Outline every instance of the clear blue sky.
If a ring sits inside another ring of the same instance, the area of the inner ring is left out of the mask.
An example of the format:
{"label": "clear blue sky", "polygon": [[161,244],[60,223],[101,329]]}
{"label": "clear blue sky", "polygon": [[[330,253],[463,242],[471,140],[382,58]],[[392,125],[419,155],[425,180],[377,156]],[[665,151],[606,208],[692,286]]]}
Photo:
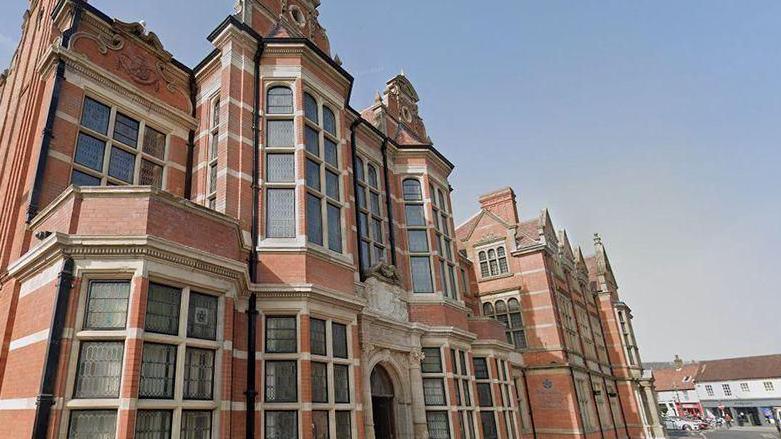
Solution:
{"label": "clear blue sky", "polygon": [[[566,227],[574,241],[590,248],[593,231],[603,235],[625,299],[633,309],[641,351],[645,360],[670,360],[676,353],[689,360],[781,352],[781,292],[777,278],[781,240],[781,203],[779,199],[781,120],[781,1],[670,0],[648,1],[521,1],[477,2],[462,0],[322,0],[321,21],[328,31],[333,47],[356,78],[353,106],[363,108],[390,77],[403,68],[422,96],[421,111],[435,144],[458,166],[452,178],[457,215],[461,221],[474,212],[478,195],[502,186],[513,186],[519,196],[521,216],[529,218],[548,206],[558,227]],[[128,1],[92,0],[102,10],[127,21],[144,19],[176,57],[192,67],[210,50],[205,37],[232,9],[233,0],[142,0]],[[7,64],[18,36],[25,0],[7,0],[0,5],[0,62]]]}

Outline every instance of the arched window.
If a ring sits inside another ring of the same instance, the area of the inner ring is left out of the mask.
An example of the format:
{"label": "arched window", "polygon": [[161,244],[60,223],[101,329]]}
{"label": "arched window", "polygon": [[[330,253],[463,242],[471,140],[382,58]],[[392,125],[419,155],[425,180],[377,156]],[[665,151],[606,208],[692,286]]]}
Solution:
{"label": "arched window", "polygon": [[208,162],[208,185],[207,204],[210,209],[216,209],[218,154],[218,146],[220,134],[221,108],[221,102],[219,96],[213,101],[211,110],[212,114],[210,132],[210,140]]}
{"label": "arched window", "polygon": [[514,345],[518,349],[523,349],[527,347],[519,301],[515,298],[510,298],[506,303],[502,300],[499,300],[494,303],[495,307],[495,315],[485,313],[486,306],[491,304],[486,302],[483,306],[485,315],[493,317],[504,324],[506,328],[506,334],[507,342]]}
{"label": "arched window", "polygon": [[276,86],[269,89],[267,93],[267,114],[292,114],[294,109],[293,102],[293,94],[290,88],[283,86]]}
{"label": "arched window", "polygon": [[490,317],[494,315],[494,311],[493,307],[491,303],[484,303],[483,306],[483,312],[484,316]]}
{"label": "arched window", "polygon": [[500,300],[496,302],[495,303],[495,309],[497,314],[502,313],[506,313],[507,311],[507,307],[504,301]]}
{"label": "arched window", "polygon": [[417,180],[412,178],[403,180],[403,192],[405,201],[422,201],[422,191],[420,182]]}
{"label": "arched window", "polygon": [[378,187],[378,183],[377,172],[376,168],[372,165],[370,164],[367,169],[368,177],[368,183],[372,188],[377,189]]}
{"label": "arched window", "polygon": [[520,309],[519,302],[517,299],[513,298],[508,301],[508,308],[510,312],[519,311]]}
{"label": "arched window", "polygon": [[325,131],[335,136],[337,135],[336,124],[336,119],[334,113],[329,107],[323,106],[323,127]]}
{"label": "arched window", "polygon": [[359,240],[361,258],[360,266],[363,271],[387,259],[385,241],[385,221],[381,207],[381,195],[376,164],[371,163],[367,158],[365,161],[356,156],[356,166],[355,171],[358,178],[358,184],[356,190],[356,206],[359,212],[358,217]]}
{"label": "arched window", "polygon": [[305,117],[316,124],[319,124],[318,105],[316,100],[313,96],[308,93],[304,93],[304,107]]}

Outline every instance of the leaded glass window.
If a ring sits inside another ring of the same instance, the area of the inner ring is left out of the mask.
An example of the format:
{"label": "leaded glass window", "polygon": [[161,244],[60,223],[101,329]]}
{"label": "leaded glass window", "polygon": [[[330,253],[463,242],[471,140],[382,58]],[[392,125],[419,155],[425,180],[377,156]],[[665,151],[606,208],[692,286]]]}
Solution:
{"label": "leaded glass window", "polygon": [[121,329],[126,327],[127,315],[128,300],[130,289],[130,281],[99,281],[95,280],[90,282],[86,310],[85,321],[84,325],[85,329]]}
{"label": "leaded glass window", "polygon": [[267,114],[293,114],[293,93],[291,89],[287,87],[281,87],[277,86],[269,89],[267,95]]}
{"label": "leaded glass window", "polygon": [[269,120],[267,123],[267,139],[268,147],[291,147],[295,145],[294,138],[294,125],[293,120]]}
{"label": "leaded glass window", "polygon": [[427,406],[441,406],[446,405],[445,396],[444,383],[442,378],[423,378],[424,401]]}
{"label": "leaded glass window", "polygon": [[509,267],[505,249],[503,245],[478,252],[478,257],[480,265],[481,276],[483,278],[505,274],[509,272]]}
{"label": "leaded glass window", "polygon": [[313,194],[307,194],[306,213],[307,211],[307,237],[309,242],[319,245],[323,245],[323,239],[322,204],[320,198]]}
{"label": "leaded glass window", "polygon": [[291,238],[296,236],[295,223],[295,196],[294,189],[273,189],[269,188],[267,191],[267,236],[271,238]]}
{"label": "leaded glass window", "polygon": [[292,361],[265,361],[265,402],[297,402],[297,364],[295,360]]}
{"label": "leaded glass window", "polygon": [[476,357],[473,360],[473,366],[475,377],[478,379],[489,379],[489,373],[486,358]]}
{"label": "leaded glass window", "polygon": [[315,355],[321,355],[325,356],[327,354],[326,349],[326,321],[312,318],[314,319],[310,319],[310,337],[311,353]]}
{"label": "leaded glass window", "polygon": [[334,136],[337,134],[336,129],[336,118],[333,111],[329,108],[324,106],[323,109],[323,126],[324,130]]}
{"label": "leaded glass window", "polygon": [[403,182],[403,195],[405,201],[418,201],[422,200],[422,195],[421,186],[419,181],[415,179],[405,179]]}
{"label": "leaded glass window", "polygon": [[417,253],[419,252],[424,253],[429,251],[428,243],[428,232],[425,230],[408,230],[409,242],[409,251]]}
{"label": "leaded glass window", "polygon": [[75,386],[74,398],[115,398],[119,396],[124,346],[124,342],[104,342],[90,341],[81,343],[80,353],[78,363]]}
{"label": "leaded glass window", "polygon": [[293,353],[297,352],[296,317],[266,317],[266,352],[271,353]]}
{"label": "leaded glass window", "polygon": [[187,336],[195,338],[211,340],[216,340],[217,316],[218,301],[217,297],[193,292],[190,296],[189,300],[188,321]]}
{"label": "leaded glass window", "polygon": [[267,181],[275,183],[289,183],[295,181],[294,154],[284,153],[267,153]]}
{"label": "leaded glass window", "polygon": [[[165,163],[166,135],[159,131],[150,127],[141,128],[142,124],[137,120],[91,98],[87,97],[83,103],[79,132],[73,158],[73,167],[71,175],[71,184],[82,186],[133,184],[148,185],[162,189]],[[139,139],[143,140],[139,149]]]}
{"label": "leaded glass window", "polygon": [[308,93],[304,93],[304,107],[305,117],[316,124],[320,123],[319,122],[319,116],[318,105],[316,100],[313,96]]}
{"label": "leaded glass window", "polygon": [[149,288],[145,321],[145,331],[171,335],[177,335],[178,331],[181,299],[181,289],[170,287],[155,283],[151,283]]}
{"label": "leaded glass window", "polygon": [[319,403],[328,403],[328,386],[327,363],[311,362],[311,375],[312,397],[312,402]]}
{"label": "leaded glass window", "polygon": [[491,389],[491,383],[477,383],[477,390],[478,402],[481,407],[492,407],[493,405]]}
{"label": "leaded glass window", "polygon": [[424,355],[424,358],[421,362],[421,371],[424,373],[438,373],[442,372],[441,352],[440,348],[423,348],[422,351]]}
{"label": "leaded glass window", "polygon": [[407,226],[424,226],[426,225],[424,212],[423,205],[409,204],[405,206],[405,215]]}
{"label": "leaded glass window", "polygon": [[349,365],[344,365],[334,364],[333,368],[334,378],[334,395],[336,403],[350,403],[349,369]]}
{"label": "leaded glass window", "polygon": [[347,328],[344,324],[333,323],[332,326],[333,348],[333,356],[339,358],[348,358],[348,345]]}
{"label": "leaded glass window", "polygon": [[410,258],[413,281],[413,291],[417,293],[429,293],[433,292],[433,285],[431,275],[430,264],[428,256],[423,257],[415,256]]}
{"label": "leaded glass window", "polygon": [[135,430],[135,439],[167,439],[171,437],[172,429],[172,412],[169,410],[138,410],[136,417]]}
{"label": "leaded glass window", "polygon": [[313,411],[312,414],[313,439],[329,439],[329,411]]}
{"label": "leaded glass window", "polygon": [[498,439],[498,433],[495,420],[494,411],[485,411],[480,413],[480,415],[484,439]]}
{"label": "leaded glass window", "polygon": [[448,439],[450,438],[447,412],[441,411],[430,411],[426,413],[427,426],[430,439]]}
{"label": "leaded glass window", "polygon": [[116,410],[76,410],[71,412],[68,433],[68,439],[115,439],[116,431],[117,414]]}
{"label": "leaded glass window", "polygon": [[297,411],[277,411],[265,410],[265,439],[289,439],[298,437]]}
{"label": "leaded glass window", "polygon": [[139,388],[139,397],[143,398],[162,399],[172,399],[174,395],[174,386],[176,367],[176,360],[177,350],[176,346],[170,345],[150,343],[144,343],[142,359],[140,383]]}
{"label": "leaded glass window", "polygon": [[213,390],[214,368],[214,363],[215,353],[211,350],[188,347],[186,350],[185,359],[184,384],[184,399],[202,400],[212,399]]}
{"label": "leaded glass window", "polygon": [[351,416],[351,411],[336,411],[336,439],[352,439]]}
{"label": "leaded glass window", "polygon": [[207,439],[211,438],[212,422],[212,412],[208,411],[184,410],[182,414],[181,432],[180,439]]}

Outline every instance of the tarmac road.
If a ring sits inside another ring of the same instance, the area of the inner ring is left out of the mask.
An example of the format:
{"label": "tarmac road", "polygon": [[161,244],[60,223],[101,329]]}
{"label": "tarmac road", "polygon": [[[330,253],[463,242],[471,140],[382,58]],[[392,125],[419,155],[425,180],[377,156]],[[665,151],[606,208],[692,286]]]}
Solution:
{"label": "tarmac road", "polygon": [[713,439],[779,439],[781,438],[775,429],[758,427],[759,428],[742,428],[720,429],[698,432],[667,431],[670,438],[690,438]]}

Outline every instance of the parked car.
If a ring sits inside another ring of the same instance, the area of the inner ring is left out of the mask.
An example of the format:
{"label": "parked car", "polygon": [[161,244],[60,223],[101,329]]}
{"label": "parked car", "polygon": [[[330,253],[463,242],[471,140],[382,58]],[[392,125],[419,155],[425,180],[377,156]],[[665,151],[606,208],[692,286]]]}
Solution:
{"label": "parked car", "polygon": [[684,418],[671,416],[664,419],[665,428],[669,430],[699,431],[701,423],[698,421],[689,420]]}

